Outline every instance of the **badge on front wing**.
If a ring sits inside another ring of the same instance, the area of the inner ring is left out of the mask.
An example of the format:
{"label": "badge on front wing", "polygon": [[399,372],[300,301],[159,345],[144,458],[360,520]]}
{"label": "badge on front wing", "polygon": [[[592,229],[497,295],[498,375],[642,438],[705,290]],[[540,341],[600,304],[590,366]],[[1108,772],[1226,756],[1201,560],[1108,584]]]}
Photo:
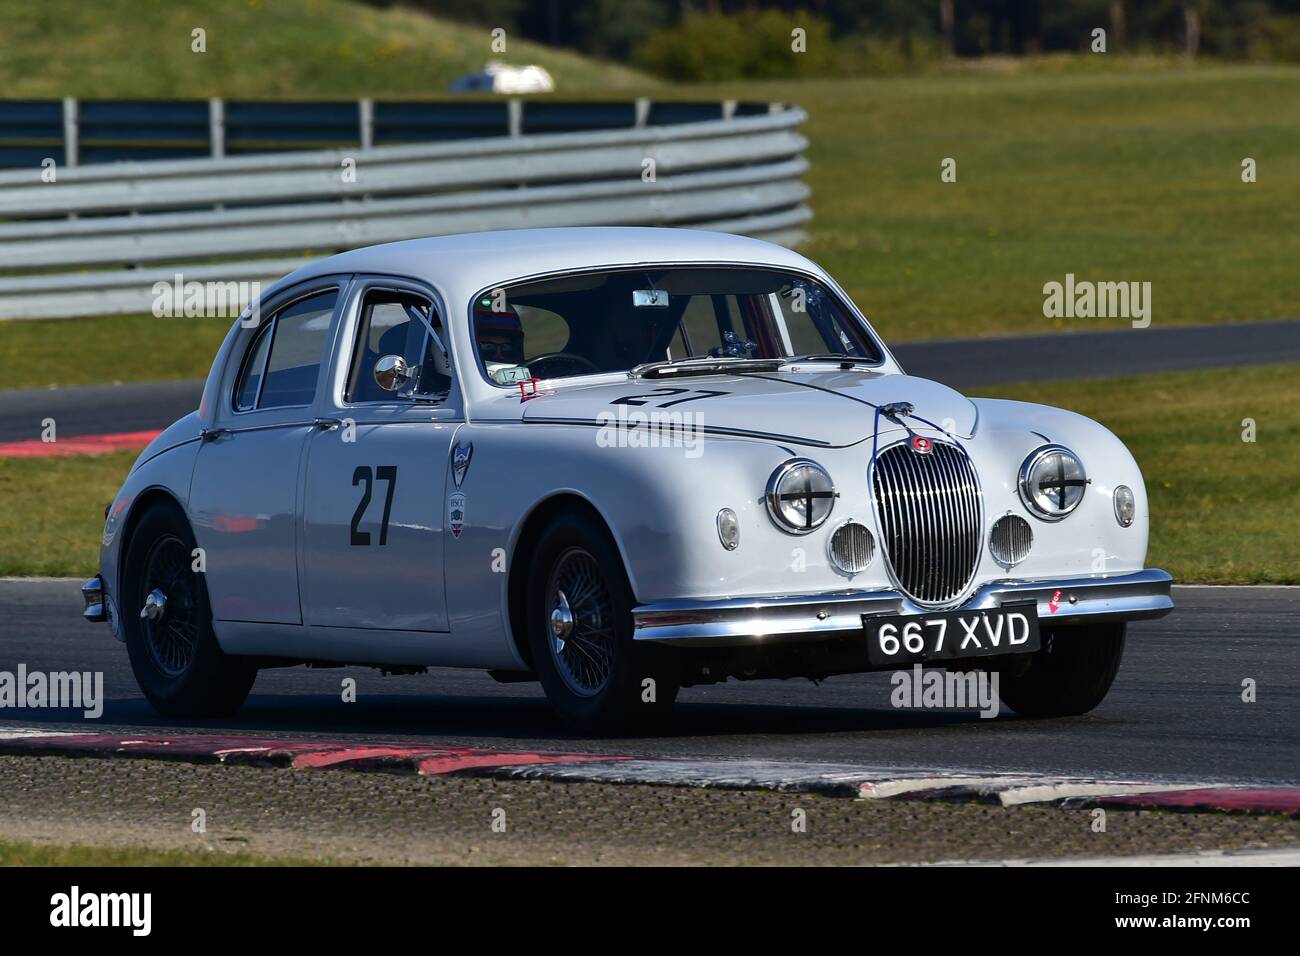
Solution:
{"label": "badge on front wing", "polygon": [[473,443],[463,442],[455,445],[453,452],[453,466],[452,470],[454,483],[457,488],[461,487],[468,471],[473,452]]}

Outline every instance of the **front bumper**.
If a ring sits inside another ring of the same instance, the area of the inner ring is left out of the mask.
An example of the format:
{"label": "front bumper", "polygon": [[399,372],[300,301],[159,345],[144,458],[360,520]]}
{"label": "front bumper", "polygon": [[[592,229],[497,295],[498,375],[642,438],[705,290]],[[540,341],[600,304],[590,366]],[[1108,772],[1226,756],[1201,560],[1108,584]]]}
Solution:
{"label": "front bumper", "polygon": [[[814,595],[671,601],[639,606],[633,610],[635,640],[668,642],[681,647],[746,645],[769,640],[797,641],[862,634],[864,615],[924,614],[931,611],[895,590],[845,591]],[[1041,625],[1078,624],[1109,620],[1136,620],[1162,617],[1173,609],[1170,574],[1156,568],[1125,574],[1036,581],[1005,580],[987,583],[978,589],[959,609],[977,610],[1035,601]]]}

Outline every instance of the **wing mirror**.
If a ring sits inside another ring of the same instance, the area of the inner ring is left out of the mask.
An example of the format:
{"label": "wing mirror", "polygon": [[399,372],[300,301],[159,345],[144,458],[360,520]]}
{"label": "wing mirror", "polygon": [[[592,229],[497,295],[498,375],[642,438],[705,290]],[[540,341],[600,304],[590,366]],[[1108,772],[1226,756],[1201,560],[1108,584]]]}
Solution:
{"label": "wing mirror", "polygon": [[395,392],[399,391],[412,382],[418,376],[418,368],[412,368],[406,360],[400,355],[392,354],[381,357],[376,361],[373,371],[374,378],[379,387],[390,392]]}

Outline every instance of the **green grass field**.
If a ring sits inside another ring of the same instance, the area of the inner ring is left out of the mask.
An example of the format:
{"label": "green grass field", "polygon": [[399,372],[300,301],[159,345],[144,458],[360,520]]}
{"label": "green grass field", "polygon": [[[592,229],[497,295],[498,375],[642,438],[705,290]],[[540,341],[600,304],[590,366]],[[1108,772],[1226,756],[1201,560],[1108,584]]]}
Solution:
{"label": "green grass field", "polygon": [[[805,107],[815,215],[806,251],[833,272],[889,340],[1124,327],[1124,320],[1044,318],[1042,286],[1073,272],[1079,279],[1151,282],[1154,326],[1298,317],[1296,267],[1300,252],[1300,68],[1277,66],[1178,66],[1166,61],[1048,58],[1043,61],[964,63],[956,70],[893,78],[674,87],[627,69],[511,40],[508,61],[542,63],[555,74],[561,96],[772,99]],[[489,55],[486,31],[433,20],[399,8],[381,11],[340,0],[205,0],[195,15],[158,0],[48,0],[12,9],[0,34],[0,74],[7,96],[431,97],[442,94],[453,75],[481,66]],[[1297,556],[1296,366],[1017,388],[999,393],[1048,400],[1099,417],[1129,442],[1147,472],[1154,512],[1151,560],[1189,581],[1300,581]],[[132,316],[0,324],[0,389],[204,376],[229,322]],[[0,498],[13,505],[0,513],[0,573],[81,574],[92,567],[101,506],[119,482],[131,455],[89,459],[0,460]],[[1259,420],[1259,443],[1232,442],[1244,416]],[[208,53],[190,53],[190,31],[200,25],[208,31]],[[1258,182],[1240,182],[1244,157],[1257,160]],[[957,182],[942,183],[939,164],[956,159]]]}
{"label": "green grass field", "polygon": [[[1300,404],[1293,398],[1300,364],[1248,369],[1179,373],[1133,378],[1027,385],[979,390],[978,394],[1061,405],[1096,418],[1127,442],[1145,473],[1152,513],[1149,564],[1167,569],[1184,583],[1300,583]],[[95,570],[103,504],[111,499],[134,458],[130,452],[96,457],[0,459],[0,499],[8,504],[0,513],[0,575],[89,575]],[[1256,419],[1257,442],[1242,442],[1242,419]]]}
{"label": "green grass field", "polygon": [[[1177,373],[1105,380],[1026,385],[974,390],[976,394],[1060,405],[1097,419],[1118,435],[1130,448],[1144,473],[1151,507],[1151,531],[1148,564],[1169,570],[1178,582],[1221,584],[1300,584],[1300,403],[1297,398],[1300,364],[1242,369]],[[1242,441],[1244,418],[1256,422],[1256,442]]]}
{"label": "green grass field", "polygon": [[147,315],[41,321],[0,322],[0,389],[162,380],[180,380],[206,377],[215,354],[234,320],[223,318],[157,318]]}
{"label": "green grass field", "polygon": [[97,566],[99,541],[104,523],[103,507],[115,496],[137,455],[133,452],[120,452],[99,456],[77,456],[38,458],[0,458],[0,499],[6,506],[0,510],[0,575],[89,575]]}
{"label": "green grass field", "polygon": [[[654,95],[701,98],[731,96],[798,103],[806,108],[815,215],[806,252],[830,269],[889,340],[1124,327],[1123,320],[1045,318],[1042,285],[1073,272],[1079,279],[1151,282],[1154,326],[1300,317],[1295,265],[1300,259],[1300,89],[1300,67],[1217,67],[1008,74],[963,72],[882,79],[747,84],[743,87],[663,88]],[[224,331],[219,322],[133,317],[0,324],[0,388],[200,376]],[[381,93],[368,73],[334,76],[346,89],[305,82],[297,95]],[[1258,182],[1240,182],[1240,160],[1248,155],[1258,162]],[[940,162],[948,156],[957,160],[957,182],[940,182]],[[137,347],[146,336],[169,362],[149,361]],[[67,361],[92,343],[97,362]],[[410,81],[405,90],[429,96],[430,89]],[[266,82],[266,96],[280,90],[266,77],[241,82]],[[321,1],[325,13],[339,4]]]}
{"label": "green grass field", "polygon": [[[1300,317],[1296,271],[1300,244],[1300,68],[1220,67],[1091,73],[946,74],[855,81],[755,84],[716,92],[796,103],[806,108],[815,216],[806,252],[834,274],[887,338],[897,340],[1106,327],[1108,320],[1054,320],[1042,316],[1043,284],[1073,272],[1079,279],[1151,281],[1155,326]],[[1241,183],[1242,158],[1257,160],[1258,182]],[[957,182],[941,183],[940,164],[955,158]]]}

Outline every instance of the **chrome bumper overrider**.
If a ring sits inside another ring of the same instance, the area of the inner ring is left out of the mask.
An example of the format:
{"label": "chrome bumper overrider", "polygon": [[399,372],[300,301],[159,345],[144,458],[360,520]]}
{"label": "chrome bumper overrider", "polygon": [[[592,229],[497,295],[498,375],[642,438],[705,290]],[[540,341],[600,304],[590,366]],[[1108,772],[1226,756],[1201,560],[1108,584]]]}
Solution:
{"label": "chrome bumper overrider", "polygon": [[82,585],[81,590],[85,605],[83,616],[86,620],[93,622],[105,622],[108,618],[105,609],[102,578],[97,574]]}
{"label": "chrome bumper overrider", "polygon": [[[764,640],[801,640],[861,634],[863,615],[934,613],[894,590],[846,591],[800,596],[669,601],[634,608],[634,638],[641,641],[670,641],[680,646],[711,646],[742,645]],[[1135,620],[1161,617],[1174,608],[1170,594],[1171,576],[1163,570],[1149,569],[1125,574],[1036,581],[1008,580],[985,583],[956,610],[978,610],[1034,601],[1042,625],[1082,623],[1104,620]]]}

